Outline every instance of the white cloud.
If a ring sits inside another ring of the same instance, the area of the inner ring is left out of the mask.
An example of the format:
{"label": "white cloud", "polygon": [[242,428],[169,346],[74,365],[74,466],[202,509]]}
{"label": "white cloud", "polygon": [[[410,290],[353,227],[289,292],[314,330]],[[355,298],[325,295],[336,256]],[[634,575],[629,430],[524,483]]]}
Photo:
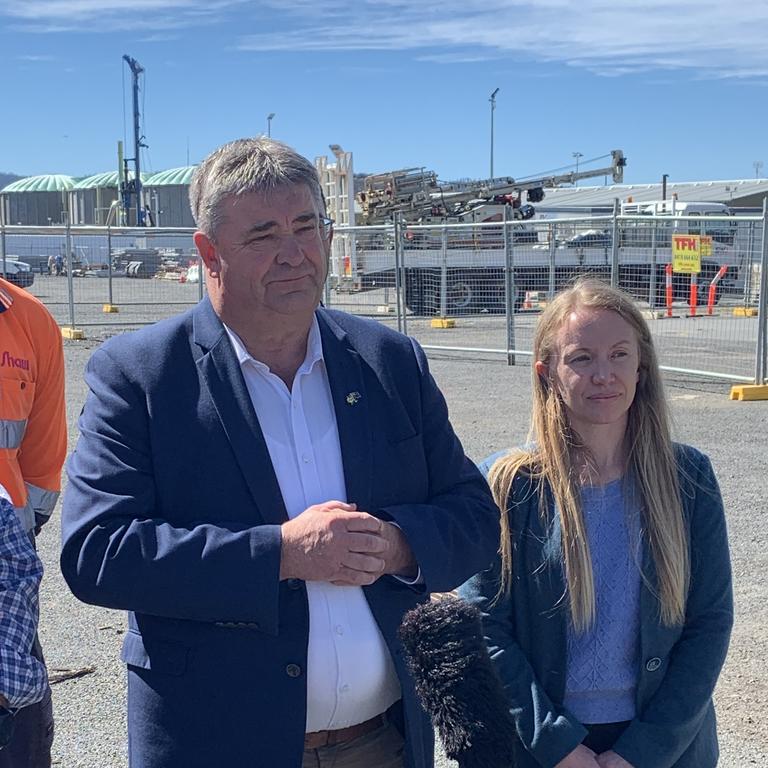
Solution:
{"label": "white cloud", "polygon": [[688,69],[709,77],[762,77],[768,66],[768,48],[763,41],[768,24],[768,2],[764,0],[729,4],[721,0],[491,0],[419,0],[359,0],[353,3],[317,1],[310,4],[303,1],[288,3],[280,17],[287,23],[277,34],[268,31],[240,37],[239,48],[257,51],[389,50],[418,51],[421,59],[456,64],[510,55],[548,62],[562,62],[604,75],[618,75],[639,70]]}
{"label": "white cloud", "polygon": [[452,52],[418,55],[416,60],[441,64],[457,64],[485,62],[491,60],[496,60],[502,58],[503,54],[491,51],[485,52],[478,51],[474,53],[470,52]]}
{"label": "white cloud", "polygon": [[160,43],[171,42],[179,39],[181,35],[173,33],[165,33],[159,32],[150,34],[138,39],[141,43]]}
{"label": "white cloud", "polygon": [[27,0],[19,3],[15,0],[0,0],[0,18],[12,19],[18,31],[33,33],[63,34],[69,32],[146,31],[150,33],[187,27],[208,23],[230,8],[248,3],[248,0]]}
{"label": "white cloud", "polygon": [[78,18],[90,18],[96,15],[106,15],[112,13],[144,12],[172,8],[181,8],[194,4],[187,0],[46,0],[27,0],[23,3],[15,2],[3,2],[0,7],[4,15],[14,18],[29,20],[42,20],[49,23],[55,19],[70,20]]}
{"label": "white cloud", "polygon": [[768,0],[728,3],[723,0],[209,0],[207,0],[0,0],[0,18],[11,19],[25,31],[46,32],[130,30],[146,32],[145,40],[160,39],[176,28],[202,27],[216,21],[233,30],[234,46],[240,50],[264,52],[285,51],[411,51],[416,59],[452,65],[502,59],[558,62],[606,76],[666,70],[687,70],[697,77],[746,81],[765,78],[768,71],[768,48],[763,41],[768,24]]}

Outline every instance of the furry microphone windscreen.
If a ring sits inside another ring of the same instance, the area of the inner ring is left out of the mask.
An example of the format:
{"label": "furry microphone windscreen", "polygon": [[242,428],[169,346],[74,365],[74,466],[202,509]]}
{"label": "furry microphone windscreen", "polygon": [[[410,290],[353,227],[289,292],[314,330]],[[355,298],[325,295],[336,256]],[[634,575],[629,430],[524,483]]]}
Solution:
{"label": "furry microphone windscreen", "polygon": [[454,598],[446,598],[422,604],[405,615],[399,631],[418,696],[438,732],[447,756],[459,763],[460,768],[513,768],[513,745],[517,737],[501,682],[492,666],[482,632],[481,617],[477,609],[464,601]]}

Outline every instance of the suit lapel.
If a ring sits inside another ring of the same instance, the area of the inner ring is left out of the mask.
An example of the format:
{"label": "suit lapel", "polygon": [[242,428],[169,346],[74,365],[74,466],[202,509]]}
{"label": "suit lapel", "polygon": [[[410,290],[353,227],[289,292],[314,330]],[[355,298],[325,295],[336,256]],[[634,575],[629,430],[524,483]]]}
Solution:
{"label": "suit lapel", "polygon": [[324,359],[330,386],[340,442],[348,502],[355,503],[362,511],[371,511],[371,487],[373,463],[370,393],[366,389],[363,373],[364,362],[357,351],[353,348],[347,335],[322,309],[317,314],[321,335]]}
{"label": "suit lapel", "polygon": [[194,341],[201,347],[203,354],[197,360],[198,369],[233,450],[234,455],[248,487],[265,523],[280,524],[288,519],[282,496],[263,434],[257,418],[238,362],[222,324],[206,297],[196,308],[193,324]]}

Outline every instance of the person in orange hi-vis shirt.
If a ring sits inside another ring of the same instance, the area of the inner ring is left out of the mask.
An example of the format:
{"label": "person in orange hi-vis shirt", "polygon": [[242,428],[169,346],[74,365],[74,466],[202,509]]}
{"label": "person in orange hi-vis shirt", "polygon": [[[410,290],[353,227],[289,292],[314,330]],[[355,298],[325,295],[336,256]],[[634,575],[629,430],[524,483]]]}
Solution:
{"label": "person in orange hi-vis shirt", "polygon": [[[64,365],[61,333],[55,321],[40,301],[25,291],[0,278],[0,483],[7,491],[24,530],[33,539],[51,515],[59,495],[61,470],[65,458],[67,442],[64,391]],[[14,733],[11,743],[0,752],[0,768],[48,768],[51,764],[51,748],[53,737],[53,718],[50,689],[41,701],[20,710],[14,716]],[[34,654],[42,660],[40,645],[36,638]]]}

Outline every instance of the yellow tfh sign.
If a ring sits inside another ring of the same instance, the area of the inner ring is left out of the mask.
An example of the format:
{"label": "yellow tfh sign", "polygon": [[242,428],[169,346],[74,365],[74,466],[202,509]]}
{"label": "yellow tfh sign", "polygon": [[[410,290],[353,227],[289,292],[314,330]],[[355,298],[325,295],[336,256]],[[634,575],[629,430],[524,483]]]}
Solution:
{"label": "yellow tfh sign", "polygon": [[[677,273],[701,273],[702,237],[698,235],[672,235],[672,249],[673,271]],[[711,253],[711,238],[709,238],[709,247]]]}

